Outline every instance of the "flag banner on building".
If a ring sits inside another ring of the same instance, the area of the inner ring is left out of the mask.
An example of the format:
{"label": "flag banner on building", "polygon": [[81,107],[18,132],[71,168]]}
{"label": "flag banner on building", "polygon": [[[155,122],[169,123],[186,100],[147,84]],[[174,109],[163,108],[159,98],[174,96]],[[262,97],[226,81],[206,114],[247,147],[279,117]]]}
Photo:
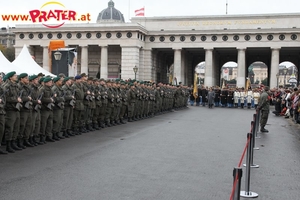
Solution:
{"label": "flag banner on building", "polygon": [[197,73],[194,73],[194,80],[193,91],[193,95],[195,99],[198,97],[198,91],[197,84],[197,80],[198,78]]}
{"label": "flag banner on building", "polygon": [[249,78],[246,78],[246,82],[245,91],[247,92],[251,87],[251,83]]}
{"label": "flag banner on building", "polygon": [[135,16],[145,16],[145,9],[143,6],[143,8],[135,10]]}

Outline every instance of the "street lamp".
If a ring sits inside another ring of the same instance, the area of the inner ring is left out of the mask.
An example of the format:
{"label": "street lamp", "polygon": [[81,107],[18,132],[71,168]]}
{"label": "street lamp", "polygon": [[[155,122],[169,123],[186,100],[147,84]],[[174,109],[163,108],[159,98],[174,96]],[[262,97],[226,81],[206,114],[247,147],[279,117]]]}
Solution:
{"label": "street lamp", "polygon": [[56,66],[57,64],[56,69],[56,75],[58,75],[58,64],[61,59],[62,55],[59,51],[56,51],[54,54],[54,58],[56,61]]}
{"label": "street lamp", "polygon": [[279,73],[276,74],[277,82],[277,90],[278,88],[279,77]]}
{"label": "street lamp", "polygon": [[135,74],[135,78],[136,80],[136,76],[138,69],[138,67],[136,65],[133,69],[133,70]]}
{"label": "street lamp", "polygon": [[283,70],[284,78],[284,88],[286,85],[286,77],[288,70],[289,69],[285,67]]}

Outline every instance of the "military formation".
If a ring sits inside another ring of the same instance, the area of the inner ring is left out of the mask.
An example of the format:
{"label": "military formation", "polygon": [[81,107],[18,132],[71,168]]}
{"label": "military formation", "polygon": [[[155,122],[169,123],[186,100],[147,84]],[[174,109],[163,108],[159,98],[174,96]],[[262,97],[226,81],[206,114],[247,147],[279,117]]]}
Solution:
{"label": "military formation", "polygon": [[155,116],[170,111],[186,108],[189,96],[189,88],[180,84],[176,86],[172,85],[147,81],[127,80],[106,80],[89,77],[84,73],[75,77],[66,77],[63,73],[54,78],[41,74],[29,76],[26,72],[18,75],[14,72],[9,72],[1,79],[0,96],[0,144],[6,148],[0,147],[0,154],[13,153],[29,147],[46,144],[48,142],[53,142],[103,128],[119,125]]}

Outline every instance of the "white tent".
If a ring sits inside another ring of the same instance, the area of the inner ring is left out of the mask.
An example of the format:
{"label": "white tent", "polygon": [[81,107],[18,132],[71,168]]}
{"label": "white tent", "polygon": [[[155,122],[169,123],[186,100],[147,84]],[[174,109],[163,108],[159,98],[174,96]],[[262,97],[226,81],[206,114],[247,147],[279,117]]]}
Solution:
{"label": "white tent", "polygon": [[18,74],[22,73],[22,70],[18,68],[18,67],[13,64],[8,60],[7,59],[2,53],[0,50],[0,72],[6,73],[5,74],[9,72],[13,71],[17,72],[15,73]]}
{"label": "white tent", "polygon": [[28,49],[26,45],[24,45],[18,57],[11,63],[15,65],[23,71],[23,73],[27,73],[30,75],[42,73],[46,75],[49,75],[54,77],[57,76],[53,74],[43,68],[36,63],[30,54]]}

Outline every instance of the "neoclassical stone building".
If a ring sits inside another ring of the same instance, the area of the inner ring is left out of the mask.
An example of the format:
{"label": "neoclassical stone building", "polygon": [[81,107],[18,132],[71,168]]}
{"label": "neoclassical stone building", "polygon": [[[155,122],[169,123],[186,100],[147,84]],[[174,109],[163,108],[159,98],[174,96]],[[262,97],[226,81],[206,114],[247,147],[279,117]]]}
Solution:
{"label": "neoclassical stone building", "polygon": [[245,80],[248,75],[248,66],[257,61],[265,63],[268,67],[269,86],[275,87],[277,83],[276,75],[279,71],[279,62],[289,61],[300,67],[300,24],[300,14],[236,15],[208,16],[185,16],[163,17],[133,17],[130,23],[125,23],[122,13],[116,9],[113,2],[109,1],[107,8],[100,12],[96,23],[76,24],[67,24],[57,29],[50,29],[40,25],[18,25],[14,31],[16,38],[15,48],[17,56],[24,44],[29,45],[32,54],[40,65],[51,71],[48,65],[48,49],[49,41],[60,39],[65,41],[66,45],[76,48],[78,53],[78,73],[85,72],[94,77],[99,70],[102,78],[121,78],[126,79],[134,77],[133,67],[138,66],[137,78],[141,80],[168,81],[167,75],[171,73],[180,82],[190,85],[193,81],[194,70],[198,63],[205,61],[205,86],[220,85],[220,75],[223,64],[229,61],[238,62],[237,75],[237,86],[241,87],[245,85]]}

